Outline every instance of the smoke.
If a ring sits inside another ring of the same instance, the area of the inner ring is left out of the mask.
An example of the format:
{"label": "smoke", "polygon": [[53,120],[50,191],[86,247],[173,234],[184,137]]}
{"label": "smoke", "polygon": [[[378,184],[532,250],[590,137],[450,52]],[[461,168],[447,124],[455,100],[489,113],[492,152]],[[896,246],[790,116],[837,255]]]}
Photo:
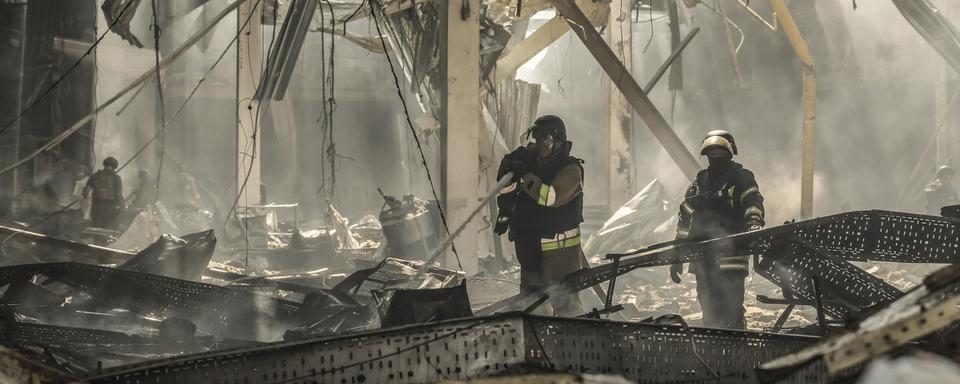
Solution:
{"label": "smoke", "polygon": [[[944,62],[888,1],[863,4],[855,11],[847,4],[828,2],[791,2],[791,8],[814,55],[818,84],[815,191],[815,212],[817,216],[853,209],[917,209],[900,203],[902,193],[917,194],[916,183],[924,183],[944,154],[929,156],[921,165],[920,178],[907,182],[937,123],[934,86],[943,80]],[[766,200],[769,224],[799,217],[801,147],[802,143],[801,94],[802,69],[783,33],[773,32],[739,6],[728,6],[729,17],[744,34],[742,47],[737,55],[743,76],[742,87],[738,87],[719,16],[702,5],[683,12],[682,34],[699,25],[703,30],[683,52],[684,89],[672,94],[663,78],[649,96],[695,156],[703,133],[715,129],[727,129],[736,136],[741,154],[735,159],[754,171]],[[579,123],[569,124],[577,155],[587,158],[586,205],[606,205],[607,133],[605,75],[577,37],[568,34],[549,49],[527,79],[545,86],[540,113],[555,113]],[[636,189],[655,177],[661,181],[678,198],[689,182],[635,114],[633,148]],[[655,14],[653,24],[642,12],[633,22],[633,76],[643,85],[670,52],[669,25]],[[772,13],[764,2],[751,2],[753,9],[769,20]],[[739,33],[733,29],[734,41],[739,41]]]}

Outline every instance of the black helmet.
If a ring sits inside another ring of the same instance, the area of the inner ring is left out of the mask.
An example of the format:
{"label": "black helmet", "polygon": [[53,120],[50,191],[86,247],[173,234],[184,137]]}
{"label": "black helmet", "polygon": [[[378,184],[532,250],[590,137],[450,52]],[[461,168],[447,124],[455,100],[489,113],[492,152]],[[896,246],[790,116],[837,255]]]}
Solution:
{"label": "black helmet", "polygon": [[103,166],[106,167],[118,168],[119,164],[117,159],[113,157],[107,157],[103,162]]}
{"label": "black helmet", "polygon": [[546,137],[548,135],[552,135],[558,142],[565,142],[567,139],[565,125],[562,119],[555,115],[545,115],[536,119],[532,127],[528,129],[527,134],[535,139]]}

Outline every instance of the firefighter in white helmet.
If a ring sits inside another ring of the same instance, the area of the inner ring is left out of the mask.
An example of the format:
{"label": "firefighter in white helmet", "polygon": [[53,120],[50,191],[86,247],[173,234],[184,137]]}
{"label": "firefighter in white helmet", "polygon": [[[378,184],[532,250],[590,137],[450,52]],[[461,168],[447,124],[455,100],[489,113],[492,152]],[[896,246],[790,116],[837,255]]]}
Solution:
{"label": "firefighter in white helmet", "polygon": [[[709,162],[707,169],[701,170],[688,189],[680,208],[676,239],[705,240],[763,228],[764,222],[764,212],[763,199],[753,173],[732,159],[738,152],[732,135],[727,131],[716,130],[708,133],[701,144],[701,155],[706,156]],[[702,261],[691,263],[690,272],[696,276],[698,300],[702,309],[704,326],[709,327],[733,329],[745,329],[744,310],[744,282],[749,266],[749,255],[738,255],[731,244],[722,244]],[[672,279],[678,284],[683,271],[683,264],[674,264],[670,271]]]}

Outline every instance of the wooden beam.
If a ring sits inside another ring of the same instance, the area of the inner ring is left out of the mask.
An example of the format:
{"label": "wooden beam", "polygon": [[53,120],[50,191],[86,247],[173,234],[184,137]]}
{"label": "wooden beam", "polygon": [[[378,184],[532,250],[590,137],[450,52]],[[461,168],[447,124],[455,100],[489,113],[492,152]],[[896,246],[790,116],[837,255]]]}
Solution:
{"label": "wooden beam", "polygon": [[236,163],[237,171],[236,187],[239,194],[238,205],[245,206],[260,204],[261,197],[260,190],[261,180],[260,161],[261,135],[259,102],[254,98],[262,75],[261,64],[263,56],[261,16],[263,7],[257,6],[259,2],[248,2],[241,5],[237,13],[237,25],[239,36],[237,40],[237,82],[236,86],[237,106],[237,143]]}
{"label": "wooden beam", "polygon": [[[632,111],[630,104],[618,88],[609,79],[606,83],[608,94],[608,206],[611,212],[616,211],[621,205],[629,200],[631,189],[631,179],[633,163],[630,145],[632,141]],[[632,22],[631,13],[633,0],[615,0],[611,3],[607,32],[607,40],[617,59],[622,62],[628,72],[632,66]]]}
{"label": "wooden beam", "polygon": [[[481,113],[480,84],[479,22],[480,0],[464,0],[464,2],[448,2],[442,21],[441,71],[445,77],[441,96],[442,108],[441,126],[442,132],[442,164],[443,202],[450,230],[467,221],[471,210],[477,203],[480,177],[479,150],[479,138],[482,121]],[[453,269],[461,269],[471,276],[478,271],[478,237],[479,223],[473,220],[453,242],[460,262],[449,251],[444,266]]]}
{"label": "wooden beam", "polygon": [[815,122],[816,100],[816,81],[813,58],[784,0],[768,0],[787,38],[804,67],[803,80],[803,104],[803,143],[801,193],[801,219],[810,219],[813,215],[813,204],[815,153]]}
{"label": "wooden beam", "polygon": [[701,167],[697,160],[686,147],[643,91],[640,86],[618,59],[609,46],[604,43],[603,39],[590,23],[588,19],[572,0],[551,0],[560,14],[596,59],[612,81],[625,97],[673,160],[688,178],[693,179]]}
{"label": "wooden beam", "polygon": [[[558,17],[550,20],[539,28],[533,33],[502,54],[498,60],[494,72],[494,78],[496,82],[511,77],[520,67],[564,35],[570,28],[564,20]],[[592,25],[599,26],[605,24],[610,7],[608,2],[595,2],[591,0],[580,0],[576,3],[581,7]]]}

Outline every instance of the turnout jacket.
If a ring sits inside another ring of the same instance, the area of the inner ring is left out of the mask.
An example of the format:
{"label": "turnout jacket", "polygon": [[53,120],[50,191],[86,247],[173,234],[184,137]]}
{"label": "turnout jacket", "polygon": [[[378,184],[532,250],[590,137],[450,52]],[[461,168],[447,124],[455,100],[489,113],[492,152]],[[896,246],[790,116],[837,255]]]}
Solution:
{"label": "turnout jacket", "polygon": [[[519,177],[519,181],[503,189],[498,200],[500,211],[497,224],[509,223],[510,239],[517,244],[518,259],[524,268],[539,269],[543,259],[560,260],[576,260],[578,270],[581,250],[580,243],[579,225],[582,221],[583,197],[582,189],[583,175],[582,160],[569,155],[573,143],[565,142],[557,153],[548,159],[530,159],[530,172]],[[500,168],[498,176],[505,174],[509,169],[505,161]]]}
{"label": "turnout jacket", "polygon": [[[725,165],[717,167],[712,166],[699,172],[696,178],[688,188],[679,210],[676,240],[688,239],[699,240],[721,237],[746,231],[750,222],[763,226],[765,213],[763,203],[763,199],[753,173],[738,163],[730,161]],[[748,257],[744,255],[731,255],[717,255],[717,265],[721,271],[748,271]],[[696,264],[692,271],[698,272]]]}

